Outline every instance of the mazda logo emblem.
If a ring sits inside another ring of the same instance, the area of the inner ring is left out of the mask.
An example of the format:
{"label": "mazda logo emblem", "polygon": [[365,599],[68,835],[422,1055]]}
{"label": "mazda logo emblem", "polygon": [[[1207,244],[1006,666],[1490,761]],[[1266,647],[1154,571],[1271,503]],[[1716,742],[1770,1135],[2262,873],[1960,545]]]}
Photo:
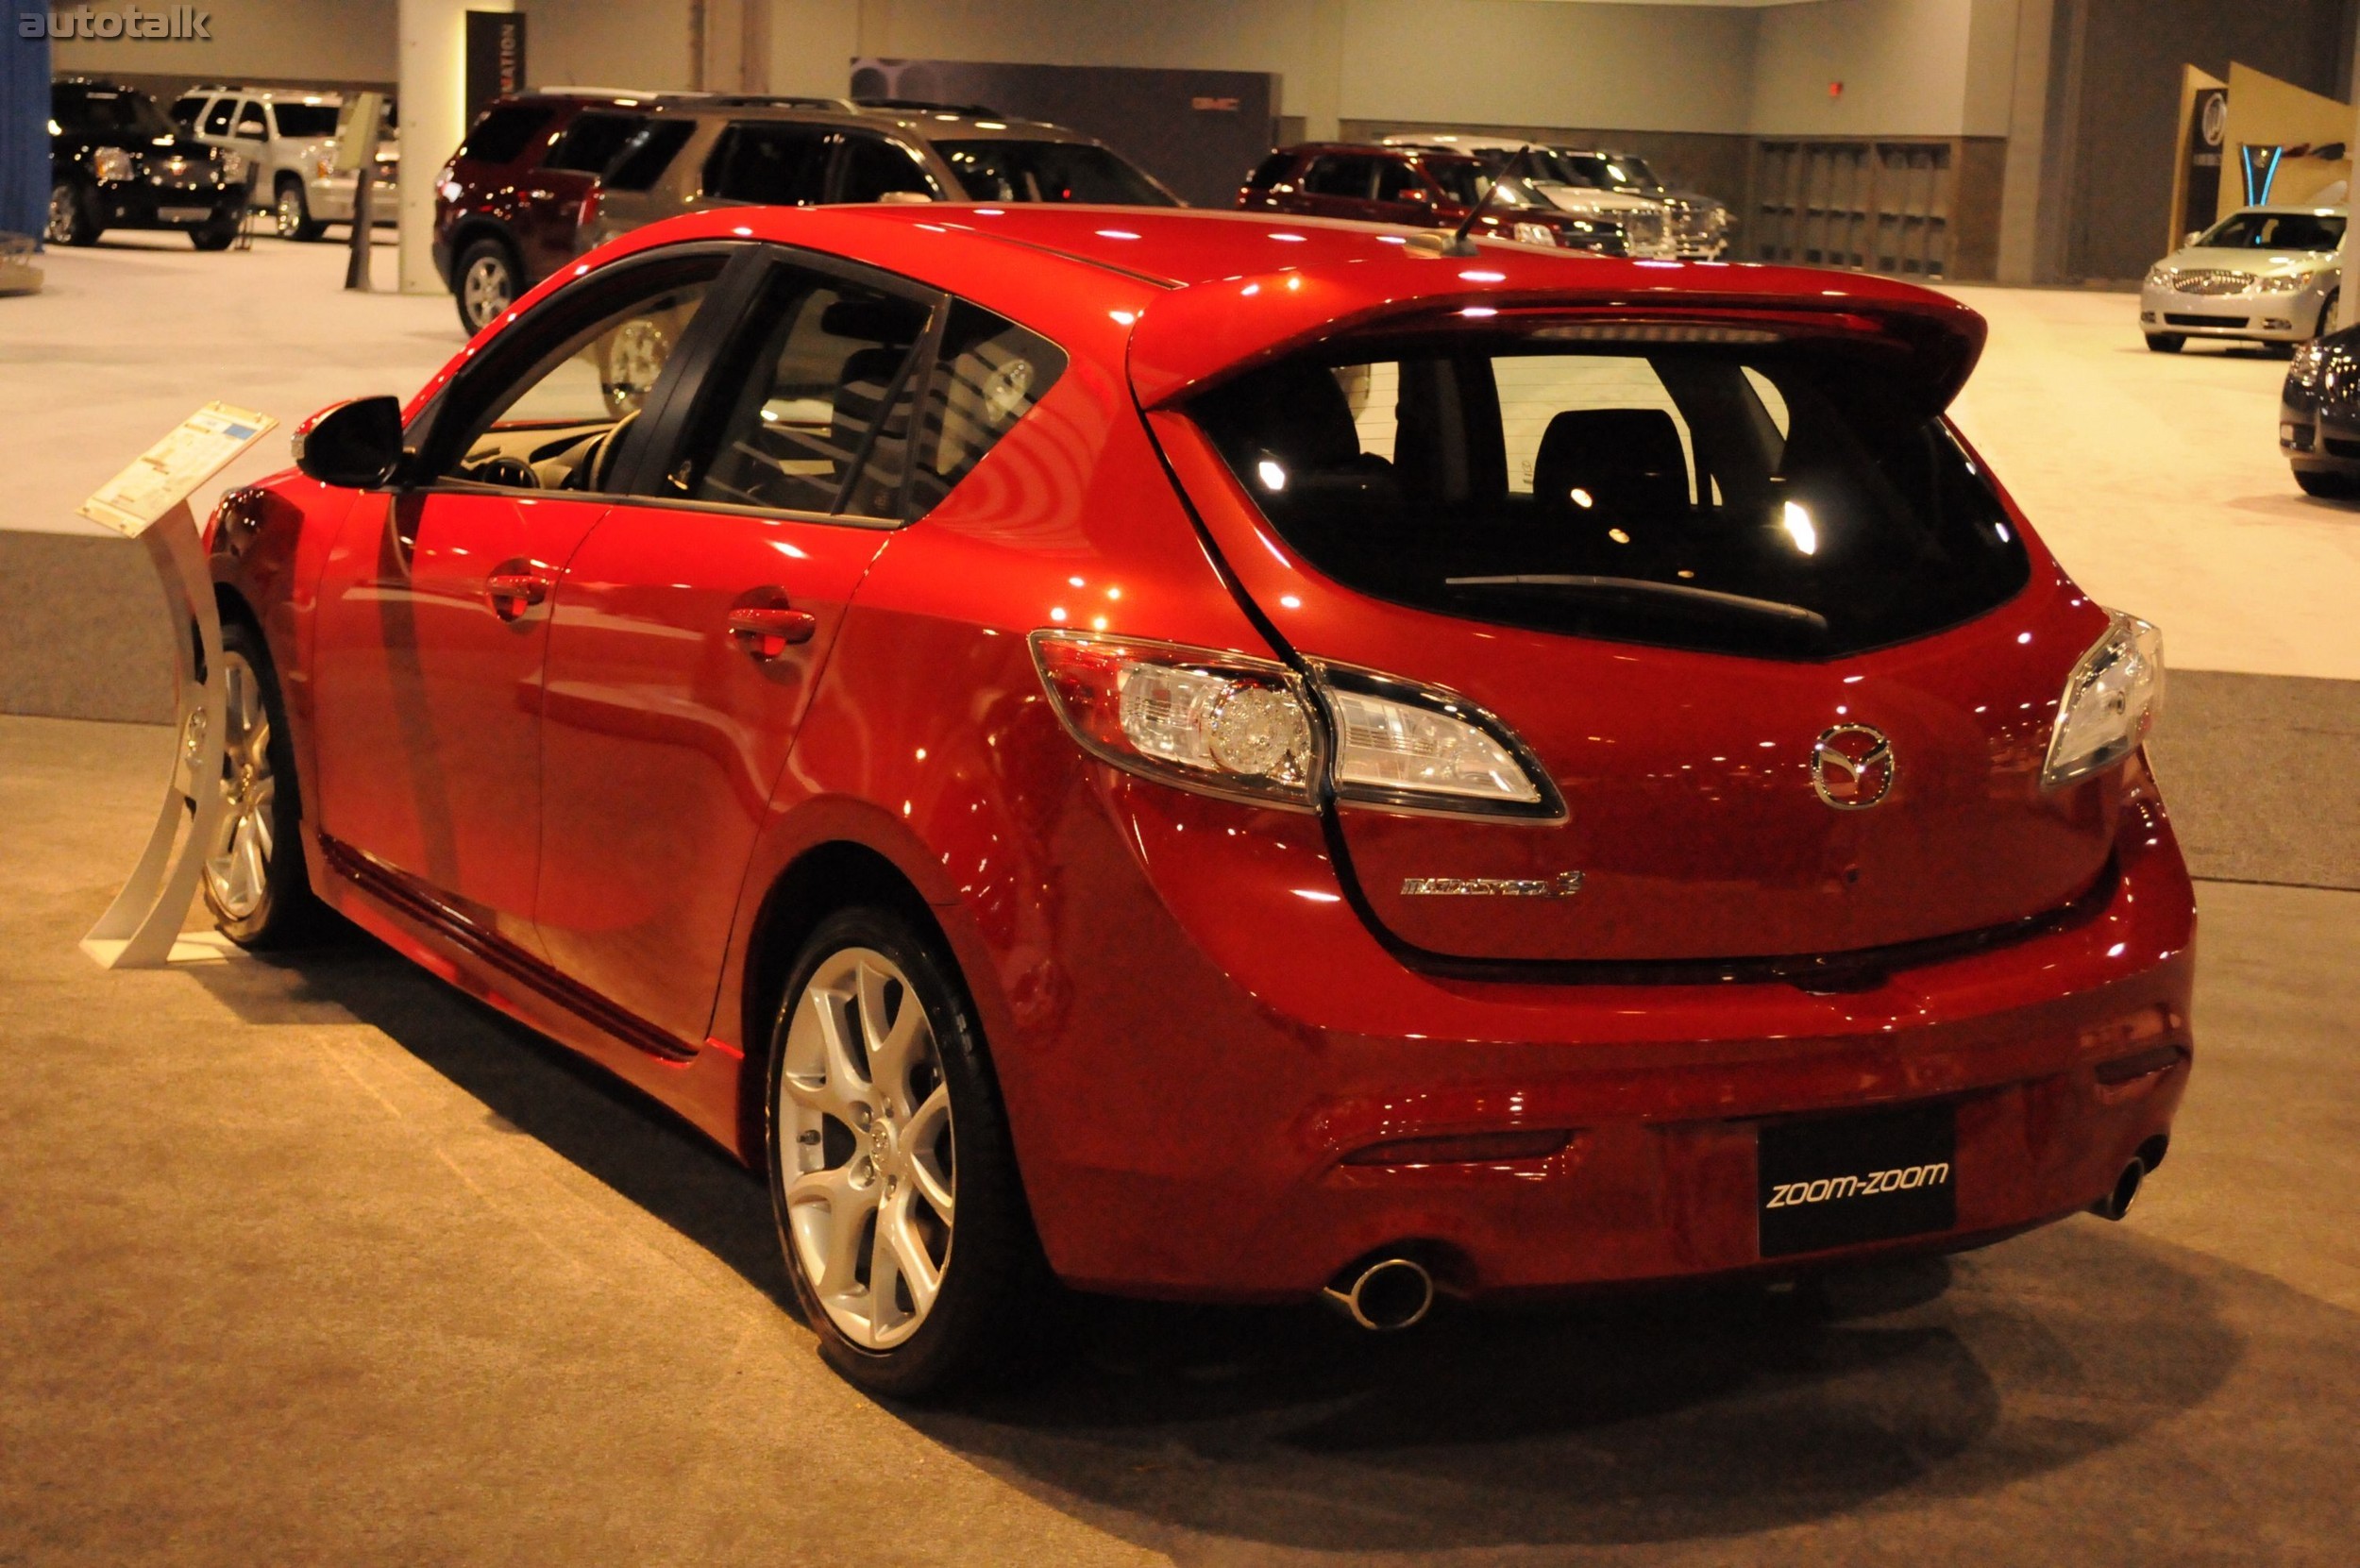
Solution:
{"label": "mazda logo emblem", "polygon": [[1890,791],[1896,772],[1892,745],[1884,733],[1863,724],[1843,724],[1828,729],[1814,745],[1810,765],[1812,786],[1820,801],[1836,810],[1863,810],[1877,805]]}

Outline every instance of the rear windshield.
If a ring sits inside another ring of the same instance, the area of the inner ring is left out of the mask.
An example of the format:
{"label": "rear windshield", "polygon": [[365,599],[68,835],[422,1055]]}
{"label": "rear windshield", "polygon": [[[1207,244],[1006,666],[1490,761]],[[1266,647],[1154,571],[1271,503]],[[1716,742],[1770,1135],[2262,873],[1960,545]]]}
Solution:
{"label": "rear windshield", "polygon": [[576,116],[543,162],[546,169],[601,174],[637,131],[647,123],[648,116],[617,112],[587,111]]}
{"label": "rear windshield", "polygon": [[338,106],[326,104],[278,103],[273,106],[278,135],[286,139],[307,139],[337,135],[340,111]]}
{"label": "rear windshield", "polygon": [[1578,348],[1505,335],[1287,361],[1208,391],[1189,408],[1277,531],[1325,575],[1374,597],[1476,621],[1661,646],[1789,659],[1828,659],[1920,636],[1975,616],[2009,599],[2029,581],[2029,558],[1998,499],[1940,418],[1926,416],[1889,360],[1804,344],[1715,345],[1584,340]]}
{"label": "rear windshield", "polygon": [[1173,199],[1138,170],[1106,148],[1088,143],[998,140],[935,143],[970,199],[982,201],[1079,203],[1165,207],[1174,205]]}
{"label": "rear windshield", "polygon": [[2299,213],[2241,212],[2225,219],[2196,242],[2201,247],[2272,250],[2336,250],[2342,244],[2346,221],[2342,216]]}

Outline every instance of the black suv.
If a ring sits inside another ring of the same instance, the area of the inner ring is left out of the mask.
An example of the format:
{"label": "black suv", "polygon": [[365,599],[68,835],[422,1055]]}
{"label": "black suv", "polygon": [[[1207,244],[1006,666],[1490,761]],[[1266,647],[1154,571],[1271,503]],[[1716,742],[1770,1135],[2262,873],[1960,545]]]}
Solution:
{"label": "black suv", "polygon": [[147,94],[134,88],[104,80],[74,77],[52,84],[51,191],[44,235],[52,244],[88,245],[109,228],[181,230],[202,250],[225,250],[235,238],[244,215],[246,169],[244,156],[206,145],[180,132]]}

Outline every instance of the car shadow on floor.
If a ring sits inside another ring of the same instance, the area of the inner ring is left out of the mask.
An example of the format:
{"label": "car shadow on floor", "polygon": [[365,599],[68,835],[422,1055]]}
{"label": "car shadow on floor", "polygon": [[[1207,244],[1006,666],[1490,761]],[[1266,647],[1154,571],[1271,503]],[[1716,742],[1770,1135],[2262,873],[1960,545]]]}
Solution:
{"label": "car shadow on floor", "polygon": [[[1508,1310],[1450,1308],[1408,1334],[1369,1336],[1320,1308],[1226,1308],[1071,1298],[1042,1321],[1041,1346],[1002,1388],[899,1416],[923,1435],[1085,1522],[1160,1551],[1188,1538],[1313,1550],[1408,1552],[1704,1540],[1829,1520],[1898,1492],[1983,1496],[2083,1462],[2206,1402],[2241,1359],[2243,1341],[2222,1319],[2216,1285],[2125,1230],[2082,1218],[1976,1255],[1891,1263],[1792,1285],[1660,1291]],[[791,1301],[762,1184],[674,1116],[565,1051],[361,938],[292,956],[191,971],[249,1021],[325,1022],[350,1017],[374,1027],[487,1108],[715,1255],[784,1307]]]}

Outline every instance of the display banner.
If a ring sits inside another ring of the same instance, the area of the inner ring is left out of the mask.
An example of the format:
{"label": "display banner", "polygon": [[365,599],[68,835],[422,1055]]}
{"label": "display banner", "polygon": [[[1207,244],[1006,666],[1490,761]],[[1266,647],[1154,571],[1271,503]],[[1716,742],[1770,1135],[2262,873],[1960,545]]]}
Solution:
{"label": "display banner", "polygon": [[526,64],[526,17],[521,12],[467,10],[465,18],[463,126],[471,126],[483,108],[495,98],[524,90]]}
{"label": "display banner", "polygon": [[2210,229],[2217,215],[2228,104],[2226,88],[2198,89],[2189,124],[2183,208],[2175,236]]}
{"label": "display banner", "polygon": [[47,123],[50,110],[50,44],[45,33],[29,39],[16,28],[0,47],[6,54],[0,60],[0,231],[39,237],[45,225],[51,174]]}

